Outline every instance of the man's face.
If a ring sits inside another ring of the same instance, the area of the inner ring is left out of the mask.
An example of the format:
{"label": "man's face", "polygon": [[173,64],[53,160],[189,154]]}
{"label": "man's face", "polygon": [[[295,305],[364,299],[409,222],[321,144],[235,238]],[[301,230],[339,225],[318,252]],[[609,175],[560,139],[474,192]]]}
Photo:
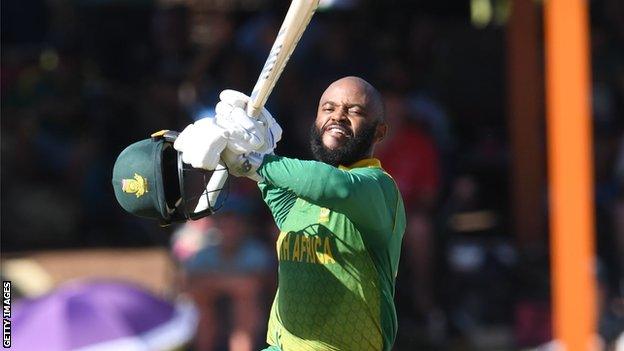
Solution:
{"label": "man's face", "polygon": [[380,107],[375,105],[367,88],[357,81],[346,79],[342,79],[332,84],[324,93],[319,102],[316,119],[311,131],[311,145],[314,156],[319,160],[332,165],[349,165],[361,159],[369,157],[373,144],[383,137],[378,131]]}

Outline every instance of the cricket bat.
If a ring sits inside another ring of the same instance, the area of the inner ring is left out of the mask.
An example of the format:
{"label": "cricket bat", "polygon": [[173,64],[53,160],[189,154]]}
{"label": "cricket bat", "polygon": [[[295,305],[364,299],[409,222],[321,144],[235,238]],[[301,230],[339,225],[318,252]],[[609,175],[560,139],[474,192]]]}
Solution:
{"label": "cricket bat", "polygon": [[[318,6],[319,0],[293,0],[290,6],[257,81],[252,91],[247,107],[247,115],[257,117],[260,113],[295,48]],[[216,204],[219,195],[228,177],[225,165],[220,163],[208,183],[205,192],[197,204],[195,212],[198,212]]]}

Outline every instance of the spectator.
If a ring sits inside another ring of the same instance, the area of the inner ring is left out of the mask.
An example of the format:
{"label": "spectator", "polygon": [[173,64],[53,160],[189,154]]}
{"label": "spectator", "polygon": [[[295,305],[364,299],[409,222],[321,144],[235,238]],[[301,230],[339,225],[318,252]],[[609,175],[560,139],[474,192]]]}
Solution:
{"label": "spectator", "polygon": [[[426,131],[424,127],[410,120],[411,116],[407,99],[402,95],[394,93],[386,93],[384,101],[390,126],[392,126],[385,141],[379,146],[378,155],[385,168],[392,175],[403,195],[406,207],[413,212],[431,210],[436,204],[440,183],[439,155],[433,140]],[[409,149],[410,160],[406,159],[406,153]]]}
{"label": "spectator", "polygon": [[409,303],[408,310],[415,314],[410,317],[425,323],[424,327],[428,329],[429,339],[439,338],[439,330],[430,329],[435,325],[440,325],[440,314],[434,301],[433,280],[435,242],[431,214],[436,204],[440,185],[439,155],[432,139],[421,126],[410,120],[410,112],[407,99],[402,94],[386,93],[383,98],[390,127],[387,138],[380,145],[378,155],[385,169],[392,175],[398,186],[404,199],[408,223],[404,240],[403,260],[408,261],[401,268],[409,282],[406,286],[400,286],[404,291],[399,294],[399,303]]}
{"label": "spectator", "polygon": [[173,253],[180,260],[183,291],[189,294],[198,306],[200,313],[200,318],[195,345],[197,351],[208,351],[215,350],[219,343],[220,327],[230,318],[222,316],[222,298],[227,298],[231,320],[231,326],[227,332],[228,349],[234,351],[251,351],[259,339],[263,286],[270,263],[270,255],[266,248],[251,236],[248,220],[250,213],[247,203],[240,199],[230,199],[225,208],[220,211],[218,216],[208,217],[195,221],[189,222],[175,232],[173,243]]}

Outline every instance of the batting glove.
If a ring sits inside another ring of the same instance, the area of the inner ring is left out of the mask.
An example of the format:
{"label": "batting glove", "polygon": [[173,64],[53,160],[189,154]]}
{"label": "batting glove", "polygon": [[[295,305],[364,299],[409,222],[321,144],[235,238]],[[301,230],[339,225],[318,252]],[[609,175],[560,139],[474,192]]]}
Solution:
{"label": "batting glove", "polygon": [[189,125],[180,133],[174,143],[174,148],[182,153],[182,161],[196,168],[202,168],[208,170],[214,170],[220,160],[220,155],[227,144],[227,132],[216,124],[214,118],[204,118]]}
{"label": "batting glove", "polygon": [[255,152],[251,152],[246,154],[238,154],[226,148],[222,153],[221,156],[228,168],[228,172],[232,175],[239,177],[243,176],[249,178],[258,182],[262,181],[262,177],[257,173],[257,169],[259,168],[263,161],[265,154]]}
{"label": "batting glove", "polygon": [[257,152],[263,154],[268,153],[272,153],[277,143],[281,139],[282,129],[269,112],[264,107],[259,115],[255,118],[248,116],[246,112],[246,106],[250,99],[249,96],[234,90],[225,90],[220,93],[220,101],[215,108],[216,114],[215,118],[218,125],[227,131],[228,137],[227,149],[237,154],[242,154],[252,152]]}

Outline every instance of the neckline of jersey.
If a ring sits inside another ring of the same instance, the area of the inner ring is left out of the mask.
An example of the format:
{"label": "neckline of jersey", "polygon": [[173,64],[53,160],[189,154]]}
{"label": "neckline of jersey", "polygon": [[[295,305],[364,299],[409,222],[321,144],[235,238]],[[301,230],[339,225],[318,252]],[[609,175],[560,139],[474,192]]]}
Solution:
{"label": "neckline of jersey", "polygon": [[353,165],[347,166],[339,165],[339,169],[344,170],[350,170],[356,168],[361,168],[365,167],[370,168],[382,168],[381,165],[380,161],[376,158],[366,158],[368,159],[363,159],[354,163]]}

